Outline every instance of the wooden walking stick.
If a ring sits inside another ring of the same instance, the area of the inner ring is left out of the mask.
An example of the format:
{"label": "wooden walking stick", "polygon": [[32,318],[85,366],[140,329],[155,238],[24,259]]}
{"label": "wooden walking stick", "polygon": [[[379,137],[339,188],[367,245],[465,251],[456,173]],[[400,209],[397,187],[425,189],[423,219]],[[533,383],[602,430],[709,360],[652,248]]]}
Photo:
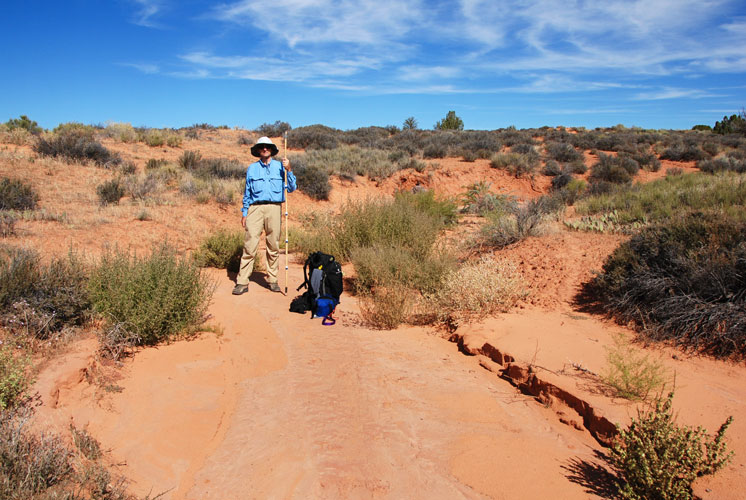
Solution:
{"label": "wooden walking stick", "polygon": [[[288,191],[287,170],[283,167],[285,196],[285,209],[284,213],[285,221],[285,294],[287,297],[288,291],[288,248],[289,244],[288,231],[289,231],[288,224]],[[287,158],[287,131],[284,131],[284,138],[283,149],[285,158]]]}

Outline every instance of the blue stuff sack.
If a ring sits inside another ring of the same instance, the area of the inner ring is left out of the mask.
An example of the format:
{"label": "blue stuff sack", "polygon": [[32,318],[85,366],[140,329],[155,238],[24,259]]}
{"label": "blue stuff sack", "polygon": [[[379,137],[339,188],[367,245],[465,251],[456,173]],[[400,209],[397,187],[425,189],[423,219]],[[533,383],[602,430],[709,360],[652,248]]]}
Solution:
{"label": "blue stuff sack", "polygon": [[313,312],[312,317],[318,317],[327,318],[333,313],[336,306],[336,301],[332,298],[327,296],[323,296],[316,299],[315,304],[315,308]]}

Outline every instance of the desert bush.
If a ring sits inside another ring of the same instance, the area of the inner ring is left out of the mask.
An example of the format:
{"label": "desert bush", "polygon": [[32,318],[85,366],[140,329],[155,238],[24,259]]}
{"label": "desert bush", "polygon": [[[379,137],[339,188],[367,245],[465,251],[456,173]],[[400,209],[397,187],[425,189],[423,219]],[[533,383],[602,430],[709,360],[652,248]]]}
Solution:
{"label": "desert bush", "polygon": [[598,160],[591,168],[591,172],[589,178],[590,184],[600,184],[604,183],[615,184],[626,184],[631,183],[633,173],[629,171],[634,169],[631,165],[619,158],[599,153]]}
{"label": "desert bush", "polygon": [[4,177],[0,179],[0,210],[32,210],[36,208],[39,198],[38,194],[34,191],[32,187],[21,180]]}
{"label": "desert bush", "polygon": [[178,164],[183,168],[187,170],[195,170],[203,158],[199,152],[190,151],[184,151],[178,160]]}
{"label": "desert bush", "polygon": [[462,212],[485,216],[489,213],[502,215],[513,213],[517,210],[517,203],[514,197],[507,195],[494,194],[489,192],[490,183],[484,181],[480,181],[466,187],[468,188],[462,199]]}
{"label": "desert bush", "polygon": [[676,143],[662,152],[659,158],[673,161],[677,161],[681,162],[686,161],[696,161],[705,159],[710,156],[702,150],[698,145],[691,143],[687,144],[681,143]]}
{"label": "desert bush", "polygon": [[608,312],[622,322],[634,322],[645,336],[653,340],[665,340],[719,357],[746,355],[746,248],[743,244],[743,236],[746,232],[746,222],[741,211],[738,215],[727,216],[721,213],[706,214],[695,213],[644,228],[630,240],[619,246],[604,264],[602,272],[594,277],[586,287],[588,294],[599,299]]}
{"label": "desert bush", "polygon": [[93,140],[97,129],[91,125],[87,125],[79,122],[65,122],[57,125],[52,131],[55,135],[65,135],[70,134],[82,136],[88,139]]}
{"label": "desert bush", "polygon": [[142,343],[142,338],[136,333],[129,330],[124,323],[113,322],[105,325],[97,330],[98,349],[98,353],[102,358],[117,361],[126,356],[131,355],[135,347]]}
{"label": "desert bush", "polygon": [[15,235],[15,224],[19,218],[15,213],[11,212],[0,211],[0,237],[7,237]]}
{"label": "desert bush", "polygon": [[75,161],[83,161],[87,160],[92,161],[100,166],[108,167],[118,165],[122,161],[119,155],[110,151],[94,139],[85,130],[72,129],[55,134],[48,138],[41,137],[33,149],[42,156],[60,157],[69,159]]}
{"label": "desert bush", "polygon": [[619,397],[632,400],[647,400],[650,395],[659,394],[662,390],[667,378],[665,367],[659,361],[651,360],[649,356],[640,353],[632,347],[623,334],[616,334],[613,340],[613,345],[606,347],[606,367],[602,377],[603,382],[613,389],[614,393]]}
{"label": "desert bush", "polygon": [[104,130],[106,136],[125,143],[135,142],[137,139],[137,134],[133,126],[128,123],[117,123],[113,122],[108,124]]}
{"label": "desert bush", "polygon": [[97,186],[97,193],[99,200],[101,206],[106,206],[110,204],[118,204],[120,200],[125,194],[125,190],[119,177],[105,182]]}
{"label": "desert bush", "polygon": [[660,397],[651,409],[639,411],[637,418],[633,418],[627,429],[619,429],[619,437],[612,447],[609,462],[617,476],[616,483],[620,497],[629,500],[687,500],[693,498],[692,485],[697,477],[714,474],[732,459],[732,452],[728,452],[724,437],[726,431],[732,421],[732,417],[728,418],[711,440],[703,427],[680,426],[676,423],[672,408],[673,391],[666,398]]}
{"label": "desert bush", "polygon": [[[411,197],[395,197],[395,200],[349,200],[342,208],[338,215],[313,214],[305,224],[310,230],[298,232],[296,239],[299,251],[306,254],[315,251],[321,251],[334,255],[341,262],[349,261],[353,249],[360,247],[369,247],[374,245],[397,246],[406,249],[419,258],[424,258],[429,254],[438,234],[444,226],[443,214],[433,215],[422,211]],[[431,195],[418,193],[414,197]]]}
{"label": "desert bush", "polygon": [[278,120],[271,124],[264,123],[255,129],[256,133],[261,136],[274,137],[281,137],[286,132],[292,129],[289,123]]}
{"label": "desert bush", "polygon": [[317,124],[293,129],[292,136],[287,140],[291,141],[293,147],[297,147],[309,150],[320,150],[333,149],[338,147],[343,132],[320,124]]}
{"label": "desert bush", "polygon": [[167,135],[166,140],[166,145],[170,147],[176,148],[181,146],[183,140],[182,136],[177,133],[171,133]]}
{"label": "desert bush", "polygon": [[121,182],[121,186],[128,195],[137,200],[145,200],[158,193],[163,189],[163,182],[161,177],[151,171],[143,175],[130,175],[123,178]]}
{"label": "desert bush", "polygon": [[168,160],[151,158],[146,161],[145,168],[147,170],[153,170],[161,168],[169,164]]}
{"label": "desert bush", "polygon": [[701,160],[696,163],[696,167],[702,171],[707,173],[711,173],[727,171],[742,173],[746,173],[746,160],[742,159],[737,159],[730,156],[724,156],[714,159]]}
{"label": "desert bush", "polygon": [[151,147],[158,147],[162,146],[167,143],[168,138],[173,134],[172,132],[160,129],[145,129],[140,132],[138,139],[147,145]]}
{"label": "desert bush", "polygon": [[361,294],[359,303],[361,317],[366,324],[374,328],[389,330],[394,329],[407,320],[413,310],[415,301],[415,295],[412,290],[402,285],[394,283],[388,286],[382,286]]}
{"label": "desert bush", "polygon": [[448,148],[443,144],[429,144],[424,148],[423,153],[423,157],[428,159],[439,158],[445,158],[448,154]]}
{"label": "desert bush", "polygon": [[0,142],[18,145],[33,145],[36,140],[36,136],[24,128],[16,128],[10,129],[4,124],[0,124]]}
{"label": "desert bush", "polygon": [[4,412],[7,408],[12,408],[22,403],[27,395],[32,379],[29,373],[31,361],[28,356],[23,355],[22,353],[16,354],[15,349],[8,344],[0,345],[0,412]]}
{"label": "desert bush", "polygon": [[397,191],[395,194],[395,203],[400,203],[414,207],[417,210],[429,215],[439,221],[444,226],[455,224],[458,219],[458,211],[455,203],[451,198],[436,197],[435,192],[431,190],[424,189],[415,191]]}
{"label": "desert bush", "polygon": [[572,146],[574,145],[564,142],[550,142],[545,145],[546,152],[549,157],[559,162],[570,162],[584,159],[583,155]]}
{"label": "desert bush", "polygon": [[366,247],[357,247],[352,250],[350,259],[354,266],[356,274],[355,286],[357,294],[365,294],[373,292],[380,287],[387,289],[395,290],[397,286],[403,286],[410,290],[416,290],[423,293],[432,293],[439,288],[444,276],[455,266],[455,259],[449,254],[443,251],[433,252],[424,257],[415,255],[407,249],[383,244],[376,244]]}
{"label": "desert bush", "polygon": [[356,175],[364,175],[374,180],[385,179],[401,168],[401,164],[389,161],[388,152],[379,150],[362,148],[355,146],[343,145],[337,148],[326,150],[316,150],[306,153],[303,160],[306,165],[311,168],[317,168],[331,174],[354,180]]}
{"label": "desert bush", "polygon": [[524,285],[517,271],[513,265],[485,256],[478,260],[465,264],[446,275],[442,281],[442,286],[426,297],[428,307],[438,320],[452,324],[471,320],[500,312],[505,312],[515,305],[519,299],[525,296]]}
{"label": "desert bush", "polygon": [[587,185],[585,181],[581,179],[577,179],[573,178],[563,186],[552,193],[552,196],[561,201],[564,205],[571,206],[576,203],[586,191]]}
{"label": "desert bush", "polygon": [[547,196],[543,196],[534,200],[530,200],[510,214],[506,213],[491,213],[487,215],[488,222],[481,227],[476,239],[470,242],[470,246],[475,247],[503,248],[530,236],[537,236],[541,234],[546,217],[551,213],[560,210],[563,206],[560,200]]}
{"label": "desert bush", "polygon": [[490,162],[491,167],[506,170],[517,178],[524,177],[532,177],[539,163],[539,154],[535,152],[523,154],[513,152],[507,153],[497,153],[491,157]]}
{"label": "desert bush", "polygon": [[32,343],[36,340],[47,340],[66,327],[83,325],[88,316],[90,302],[86,291],[87,267],[75,253],[69,252],[65,258],[55,258],[47,265],[42,265],[39,256],[35,251],[17,248],[4,248],[0,253],[0,322],[12,333],[17,335],[19,343]]}
{"label": "desert bush", "polygon": [[562,167],[556,160],[550,159],[545,162],[545,165],[543,170],[543,174],[547,176],[555,176],[560,175],[563,171]]}
{"label": "desert bush", "polygon": [[17,129],[21,129],[35,135],[39,135],[43,130],[36,121],[29,119],[27,115],[22,115],[16,119],[9,119],[4,125],[11,131]]}
{"label": "desert bush", "polygon": [[205,238],[193,255],[196,264],[201,267],[212,267],[237,272],[240,264],[244,243],[244,235],[242,231],[232,231],[220,230]]}
{"label": "desert bush", "polygon": [[70,478],[74,472],[71,453],[66,447],[63,440],[60,436],[48,433],[34,434],[30,429],[31,410],[17,410],[19,411],[0,411],[0,498],[9,499],[41,498],[40,494],[51,487],[60,485]]}
{"label": "desert bush", "polygon": [[165,244],[154,249],[149,256],[142,257],[118,250],[105,252],[92,271],[88,286],[94,310],[103,316],[109,325],[121,323],[126,329],[142,339],[143,344],[152,345],[198,327],[202,322],[215,286],[191,260],[179,258],[172,247]]}
{"label": "desert bush", "polygon": [[577,206],[578,214],[593,214],[608,213],[614,211],[618,212],[620,223],[625,224],[654,222],[663,220],[683,211],[692,210],[708,211],[713,210],[722,210],[729,213],[741,211],[746,203],[746,183],[742,174],[724,173],[718,175],[706,176],[686,174],[682,175],[671,175],[659,180],[614,191],[601,195],[587,197]]}
{"label": "desert bush", "polygon": [[190,169],[197,176],[208,180],[212,178],[217,179],[245,179],[247,167],[236,160],[230,160],[222,158],[207,158],[199,160],[195,166]]}
{"label": "desert bush", "polygon": [[640,168],[642,168],[647,171],[656,172],[660,169],[661,165],[660,161],[655,154],[647,152],[638,152],[631,155],[631,158],[636,161]]}

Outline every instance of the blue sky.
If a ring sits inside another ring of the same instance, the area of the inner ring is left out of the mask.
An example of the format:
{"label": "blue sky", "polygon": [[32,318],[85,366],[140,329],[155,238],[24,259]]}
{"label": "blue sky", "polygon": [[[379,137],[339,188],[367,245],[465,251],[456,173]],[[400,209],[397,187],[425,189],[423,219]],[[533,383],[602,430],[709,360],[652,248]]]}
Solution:
{"label": "blue sky", "polygon": [[407,117],[415,116],[420,128],[430,128],[453,109],[469,129],[523,128],[560,125],[594,127],[620,124],[650,128],[688,129],[699,123],[709,124],[746,107],[746,3],[741,0],[648,0],[634,1],[462,0],[458,1],[330,0],[299,0],[206,2],[193,0],[94,0],[44,1],[6,2],[0,20],[0,40],[4,53],[0,67],[0,122],[26,114],[47,129],[71,120],[85,123],[128,122],[136,126],[179,127],[202,123],[250,128],[282,119],[295,127],[319,123],[342,129],[402,124]]}

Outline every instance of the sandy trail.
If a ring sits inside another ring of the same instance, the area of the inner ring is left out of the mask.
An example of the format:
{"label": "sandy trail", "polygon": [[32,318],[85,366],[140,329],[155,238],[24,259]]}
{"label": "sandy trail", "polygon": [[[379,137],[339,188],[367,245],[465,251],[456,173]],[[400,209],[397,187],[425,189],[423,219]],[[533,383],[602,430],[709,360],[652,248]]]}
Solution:
{"label": "sandy trail", "polygon": [[[175,498],[224,498],[454,498],[511,497],[517,489],[535,492],[537,498],[557,491],[574,498],[580,490],[562,476],[561,464],[579,451],[588,449],[584,435],[564,435],[550,425],[535,405],[455,351],[454,346],[435,336],[423,335],[422,329],[401,329],[394,332],[374,331],[355,325],[354,299],[347,297],[340,308],[346,311],[334,327],[321,326],[320,321],[286,312],[287,298],[253,286],[249,297],[229,298],[232,304],[251,302],[247,317],[262,316],[269,322],[287,357],[287,366],[261,376],[248,378],[239,385],[240,398],[223,440],[194,477],[183,477]],[[527,461],[544,470],[552,463],[554,470],[538,488]],[[500,487],[483,479],[494,474],[506,479]],[[541,458],[524,452],[531,445],[542,449]]]}
{"label": "sandy trail", "polygon": [[[568,480],[567,465],[578,459],[592,461],[596,444],[588,434],[558,423],[549,411],[478,365],[477,359],[459,354],[455,345],[420,328],[401,328],[393,332],[369,330],[357,324],[355,299],[344,295],[338,324],[331,327],[287,311],[289,299],[252,283],[249,293],[236,298],[229,293],[233,285],[222,272],[212,272],[219,283],[211,310],[212,324],[221,326],[222,334],[208,333],[196,340],[142,350],[127,366],[121,392],[107,393],[97,401],[86,382],[68,374],[81,372],[74,363],[85,365],[85,358],[69,356],[64,364],[47,371],[39,389],[46,403],[56,394],[56,406],[44,404],[41,415],[60,424],[71,418],[101,441],[139,494],[166,492],[163,499],[331,498],[514,498],[518,490],[523,498],[589,498],[581,486]],[[291,283],[301,282],[300,272],[291,274]]]}

